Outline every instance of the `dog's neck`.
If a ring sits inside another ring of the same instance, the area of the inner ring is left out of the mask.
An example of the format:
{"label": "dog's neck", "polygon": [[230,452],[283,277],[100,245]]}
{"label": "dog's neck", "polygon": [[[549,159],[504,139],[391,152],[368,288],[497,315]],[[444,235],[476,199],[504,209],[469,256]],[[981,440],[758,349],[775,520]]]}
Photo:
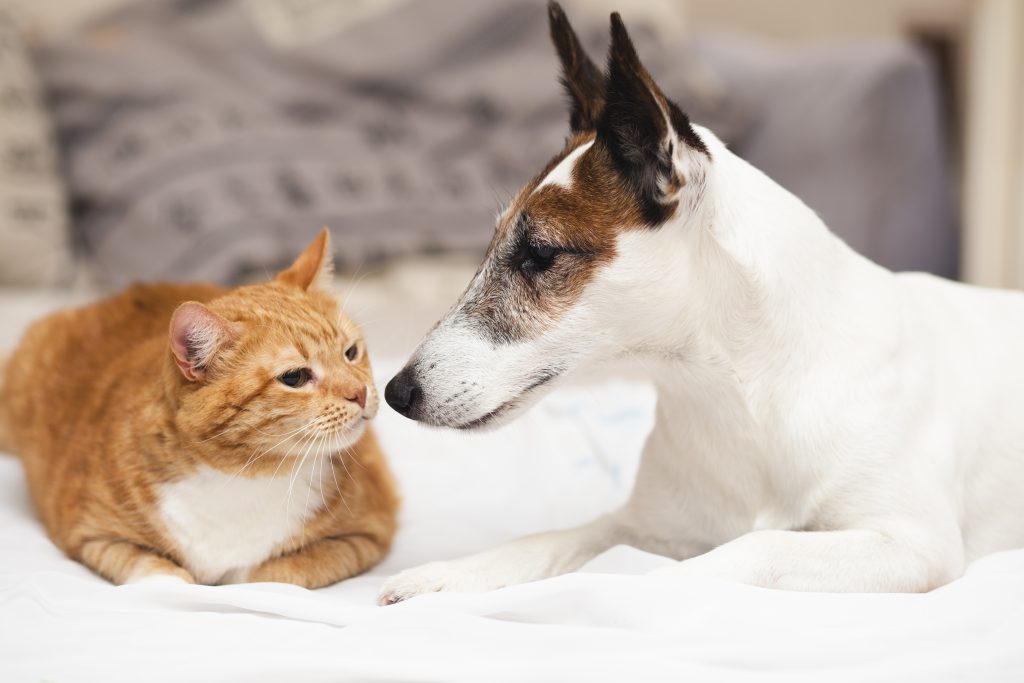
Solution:
{"label": "dog's neck", "polygon": [[684,291],[673,292],[666,298],[685,297],[691,309],[682,314],[687,318],[669,326],[675,336],[666,340],[663,371],[657,381],[665,399],[681,393],[695,397],[726,391],[749,399],[758,386],[798,372],[823,354],[840,352],[823,348],[833,343],[838,329],[855,329],[862,319],[866,325],[877,324],[878,312],[874,299],[886,292],[892,274],[861,257],[830,232],[813,211],[781,186],[713,140],[713,162],[708,166],[705,195],[697,212],[659,228],[690,242],[679,252],[688,254],[687,263],[677,266],[694,269]]}

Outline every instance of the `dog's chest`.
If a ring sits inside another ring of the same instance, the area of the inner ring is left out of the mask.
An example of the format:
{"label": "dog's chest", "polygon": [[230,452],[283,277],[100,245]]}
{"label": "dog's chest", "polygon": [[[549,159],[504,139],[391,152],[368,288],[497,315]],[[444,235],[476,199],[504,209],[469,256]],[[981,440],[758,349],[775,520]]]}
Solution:
{"label": "dog's chest", "polygon": [[160,517],[181,552],[184,565],[201,583],[218,583],[230,570],[250,568],[271,556],[277,548],[300,532],[307,520],[323,507],[321,480],[330,462],[305,464],[294,472],[284,468],[275,476],[248,478],[204,467],[185,477],[161,487],[158,492]]}

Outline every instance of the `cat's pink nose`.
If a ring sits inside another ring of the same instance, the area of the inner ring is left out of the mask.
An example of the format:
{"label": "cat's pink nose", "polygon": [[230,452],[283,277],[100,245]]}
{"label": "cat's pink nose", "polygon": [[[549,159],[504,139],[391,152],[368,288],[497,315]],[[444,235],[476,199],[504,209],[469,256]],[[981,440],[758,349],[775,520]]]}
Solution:
{"label": "cat's pink nose", "polygon": [[347,399],[356,403],[362,408],[365,408],[367,392],[367,387],[364,385],[354,391],[353,394],[346,397]]}

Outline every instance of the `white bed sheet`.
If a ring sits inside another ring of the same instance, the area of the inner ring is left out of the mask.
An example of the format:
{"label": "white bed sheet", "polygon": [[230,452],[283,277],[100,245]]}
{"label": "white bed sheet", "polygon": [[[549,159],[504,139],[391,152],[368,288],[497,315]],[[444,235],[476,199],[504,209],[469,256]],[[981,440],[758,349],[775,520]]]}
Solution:
{"label": "white bed sheet", "polygon": [[[376,427],[404,491],[403,524],[390,557],[372,573],[317,592],[280,584],[213,587],[191,586],[168,579],[115,588],[66,558],[51,544],[33,513],[17,460],[0,455],[0,681],[604,681],[861,681],[1024,680],[1024,551],[1004,553],[980,560],[957,582],[926,595],[848,595],[781,592],[709,580],[653,578],[644,573],[669,561],[621,546],[603,554],[579,573],[484,594],[435,594],[383,609],[373,604],[378,587],[389,573],[424,562],[476,551],[524,533],[582,523],[622,502],[629,492],[642,442],[653,421],[654,394],[648,386],[623,382],[559,390],[514,424],[492,433],[468,435],[424,428],[383,409]],[[379,378],[387,378],[399,361],[377,361]]]}

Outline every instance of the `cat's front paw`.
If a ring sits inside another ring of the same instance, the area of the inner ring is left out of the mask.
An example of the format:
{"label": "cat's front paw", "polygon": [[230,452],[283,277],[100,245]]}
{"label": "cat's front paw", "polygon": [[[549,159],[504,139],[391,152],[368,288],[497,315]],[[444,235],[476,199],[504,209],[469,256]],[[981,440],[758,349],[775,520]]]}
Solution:
{"label": "cat's front paw", "polygon": [[124,584],[179,582],[183,582],[189,584],[197,584],[196,579],[186,570],[180,567],[172,566],[169,563],[165,566],[151,567],[143,567],[130,574],[120,582]]}
{"label": "cat's front paw", "polygon": [[404,571],[388,579],[381,589],[378,599],[379,605],[391,605],[422,594],[444,591],[485,591],[499,588],[508,584],[497,577],[491,577],[485,572],[458,561],[440,561],[430,563]]}

